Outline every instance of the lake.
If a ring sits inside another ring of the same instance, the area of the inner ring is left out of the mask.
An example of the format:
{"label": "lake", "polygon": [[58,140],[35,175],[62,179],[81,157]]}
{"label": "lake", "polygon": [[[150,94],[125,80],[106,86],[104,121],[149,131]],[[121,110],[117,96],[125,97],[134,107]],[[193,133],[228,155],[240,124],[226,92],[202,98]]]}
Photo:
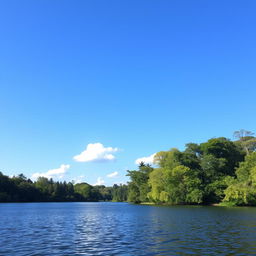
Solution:
{"label": "lake", "polygon": [[9,256],[16,256],[43,255],[47,256],[68,255],[132,255],[212,255],[256,255],[256,208],[235,208],[196,206],[179,206],[163,207],[143,205],[134,205],[126,203],[25,203],[19,204],[0,204],[0,255]]}

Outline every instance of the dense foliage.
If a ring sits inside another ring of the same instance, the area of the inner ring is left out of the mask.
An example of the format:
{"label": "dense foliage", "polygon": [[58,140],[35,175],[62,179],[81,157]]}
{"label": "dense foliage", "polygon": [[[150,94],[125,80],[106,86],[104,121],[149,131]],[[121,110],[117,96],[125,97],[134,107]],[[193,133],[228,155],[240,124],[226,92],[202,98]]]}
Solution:
{"label": "dense foliage", "polygon": [[0,202],[53,202],[76,201],[127,201],[127,191],[128,189],[126,185],[114,185],[113,187],[97,186],[92,186],[86,183],[74,184],[70,182],[55,182],[51,179],[48,179],[44,177],[39,177],[37,181],[33,182],[22,174],[11,178],[4,175],[0,171]]}
{"label": "dense foliage", "polygon": [[235,205],[256,205],[256,139],[251,132],[242,130],[235,132],[235,137],[239,140],[233,141],[223,137],[211,139],[204,143],[199,144],[191,143],[187,144],[185,150],[182,152],[177,149],[172,149],[168,151],[162,151],[157,153],[154,158],[154,162],[157,168],[141,163],[138,170],[128,171],[128,175],[130,178],[128,196],[128,200],[135,203],[148,202],[174,204],[212,204],[219,203]]}

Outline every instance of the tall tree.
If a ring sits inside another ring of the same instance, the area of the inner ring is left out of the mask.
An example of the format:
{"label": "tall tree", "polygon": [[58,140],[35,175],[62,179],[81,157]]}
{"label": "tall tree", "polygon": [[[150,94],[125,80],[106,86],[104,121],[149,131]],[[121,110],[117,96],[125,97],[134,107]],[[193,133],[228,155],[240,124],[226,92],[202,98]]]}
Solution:
{"label": "tall tree", "polygon": [[148,201],[148,194],[150,190],[150,188],[148,182],[149,178],[149,174],[153,171],[153,169],[150,165],[146,165],[142,162],[139,166],[139,170],[128,171],[127,177],[128,176],[129,176],[131,180],[129,183],[128,196],[128,200],[135,203],[145,202]]}
{"label": "tall tree", "polygon": [[242,149],[243,148],[247,155],[251,152],[254,152],[256,149],[256,139],[253,135],[255,134],[253,132],[242,129],[239,130],[234,132],[234,138],[239,139],[236,142],[241,145]]}

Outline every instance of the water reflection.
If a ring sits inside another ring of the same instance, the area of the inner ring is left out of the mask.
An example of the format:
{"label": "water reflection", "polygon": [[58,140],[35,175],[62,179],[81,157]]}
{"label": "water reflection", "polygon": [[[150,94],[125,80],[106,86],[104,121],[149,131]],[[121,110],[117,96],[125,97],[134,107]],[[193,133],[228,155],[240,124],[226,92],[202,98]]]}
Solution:
{"label": "water reflection", "polygon": [[256,255],[255,239],[256,235],[256,208],[192,207],[181,206],[171,207],[140,206],[120,203],[39,203],[37,204],[0,204],[1,217],[0,222],[0,255],[10,255],[14,256],[33,255],[136,255],[242,255]]}

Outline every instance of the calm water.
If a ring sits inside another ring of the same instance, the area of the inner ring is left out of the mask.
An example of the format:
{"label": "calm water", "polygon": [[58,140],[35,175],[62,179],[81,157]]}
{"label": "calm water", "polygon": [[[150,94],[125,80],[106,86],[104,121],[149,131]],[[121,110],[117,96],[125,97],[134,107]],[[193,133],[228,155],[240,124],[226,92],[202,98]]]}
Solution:
{"label": "calm water", "polygon": [[122,203],[30,203],[26,204],[0,204],[0,256],[43,255],[49,256],[60,255],[133,255],[241,255],[256,254],[256,208],[189,207],[185,206],[171,207],[140,206]]}

